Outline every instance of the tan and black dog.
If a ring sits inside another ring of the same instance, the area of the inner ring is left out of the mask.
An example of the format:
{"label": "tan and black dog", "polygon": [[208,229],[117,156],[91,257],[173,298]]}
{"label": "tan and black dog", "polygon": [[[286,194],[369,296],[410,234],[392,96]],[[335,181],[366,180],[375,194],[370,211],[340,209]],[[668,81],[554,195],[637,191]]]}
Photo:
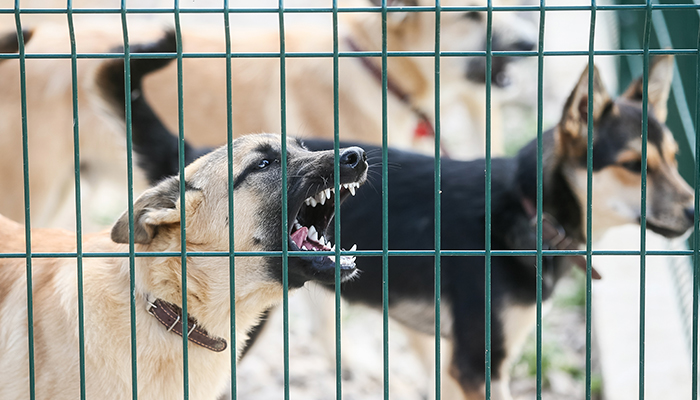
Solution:
{"label": "tan and black dog", "polygon": [[[335,258],[314,254],[316,250],[331,250],[331,245],[309,229],[314,226],[322,233],[334,214],[334,151],[311,152],[294,139],[286,140],[288,185],[282,186],[280,135],[261,134],[240,137],[233,142],[233,187],[229,189],[227,148],[222,147],[202,157],[185,169],[185,204],[180,202],[180,178],[170,177],[142,194],[133,206],[135,251],[140,252],[179,252],[181,248],[181,209],[185,213],[187,251],[229,251],[229,224],[233,224],[236,251],[280,251],[285,239],[291,251],[308,251],[309,255],[288,257],[288,280],[291,290],[310,280],[332,283],[335,277]],[[139,398],[171,400],[183,397],[183,371],[181,306],[182,302],[182,268],[180,256],[136,257],[134,267],[135,330]],[[85,385],[87,398],[126,399],[132,395],[130,304],[130,266],[128,257],[83,258]],[[32,259],[33,327],[34,372],[37,399],[76,399],[80,392],[78,322],[78,292],[75,258],[43,258]],[[213,399],[223,391],[228,381],[231,361],[231,338],[229,257],[187,257],[187,290],[189,346],[189,398]],[[2,258],[0,266],[0,399],[30,398],[27,279],[24,258]],[[256,326],[261,313],[283,298],[283,270],[281,257],[242,256],[235,259],[235,316],[236,350],[240,353],[251,327]],[[128,215],[124,213],[110,231],[84,236],[82,251],[86,253],[128,253],[129,232]],[[363,149],[354,146],[340,151],[341,200],[349,196],[366,178],[367,165]],[[32,253],[76,253],[76,235],[62,230],[39,229],[31,232]],[[22,254],[25,250],[25,228],[0,216],[0,252]],[[341,280],[356,276],[354,257],[340,257]],[[288,190],[288,234],[282,234],[282,189]],[[234,216],[229,220],[229,194],[233,195]],[[309,203],[323,198],[322,204],[314,208]]]}
{"label": "tan and black dog", "polygon": [[[576,249],[585,242],[587,179],[587,120],[593,118],[593,171],[592,240],[599,239],[610,227],[639,222],[641,216],[642,80],[635,80],[620,98],[613,100],[605,90],[597,70],[593,74],[593,109],[588,111],[588,73],[586,69],[567,100],[560,122],[543,136],[543,165],[544,249]],[[484,399],[485,317],[484,258],[480,256],[442,256],[441,335],[452,347],[448,373],[459,385],[455,392],[442,391],[445,398]],[[692,189],[679,175],[675,158],[677,144],[665,123],[673,65],[671,55],[653,58],[650,68],[648,88],[647,197],[646,228],[668,237],[682,236],[692,227],[694,216]],[[492,292],[492,399],[510,399],[509,380],[510,366],[536,321],[536,257],[493,256],[491,284]],[[434,158],[389,148],[387,161],[390,165],[388,180],[388,246],[390,250],[434,250]],[[537,168],[537,142],[533,141],[521,149],[515,158],[496,158],[492,160],[492,250],[534,250],[536,246],[535,216]],[[441,241],[443,250],[485,250],[485,160],[466,162],[442,159],[441,189]],[[434,257],[389,257],[389,315],[416,332],[434,334]],[[343,205],[342,244],[348,246],[356,244],[362,249],[382,250],[382,193],[368,189]],[[382,258],[361,256],[358,266],[363,272],[360,280],[344,283],[341,292],[345,300],[382,309]],[[158,174],[168,175],[177,172],[164,161],[176,159],[176,154],[164,143],[177,141],[158,120],[141,114],[143,118],[134,118],[134,129],[145,135],[160,133],[159,139],[137,149],[144,155],[158,154]],[[543,257],[543,299],[548,299],[560,277],[574,265],[582,265],[580,257]],[[332,142],[306,140],[308,148],[319,150],[332,147]],[[380,154],[379,147],[365,146],[371,154]],[[207,149],[189,148],[193,156]]]}

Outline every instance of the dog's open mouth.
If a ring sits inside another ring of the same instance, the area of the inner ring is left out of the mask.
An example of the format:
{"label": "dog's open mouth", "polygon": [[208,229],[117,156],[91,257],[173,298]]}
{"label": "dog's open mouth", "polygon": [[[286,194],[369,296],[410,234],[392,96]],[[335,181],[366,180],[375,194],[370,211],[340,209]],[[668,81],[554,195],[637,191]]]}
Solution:
{"label": "dog's open mouth", "polygon": [[[326,187],[315,195],[305,199],[296,217],[291,225],[289,241],[290,250],[311,252],[322,251],[335,251],[335,245],[325,238],[325,234],[335,213],[335,189]],[[335,255],[315,255],[311,255],[301,258],[311,262],[316,273],[323,274],[333,273],[335,269]],[[341,281],[352,278],[356,274],[355,264],[356,256],[341,255],[340,260]],[[340,203],[349,196],[353,195],[362,182],[353,182],[340,185]],[[355,244],[349,251],[357,250]]]}

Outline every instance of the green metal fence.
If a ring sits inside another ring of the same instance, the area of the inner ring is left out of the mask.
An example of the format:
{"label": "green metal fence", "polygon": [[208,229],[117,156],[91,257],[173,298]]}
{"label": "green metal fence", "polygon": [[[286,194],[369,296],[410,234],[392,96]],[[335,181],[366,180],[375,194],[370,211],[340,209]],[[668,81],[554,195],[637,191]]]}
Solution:
{"label": "green metal fence", "polygon": [[[13,8],[0,8],[0,14],[14,14],[17,32],[23,32],[22,16],[31,14],[65,14],[71,37],[71,53],[26,54],[22,35],[18,34],[19,52],[17,54],[0,54],[0,59],[19,59],[22,121],[26,253],[0,254],[4,258],[26,258],[30,391],[35,399],[34,349],[33,350],[32,259],[58,257],[76,258],[79,298],[79,311],[81,398],[85,398],[85,346],[81,276],[84,257],[128,257],[131,267],[131,359],[132,359],[132,399],[138,397],[136,359],[134,264],[136,257],[180,256],[183,276],[186,276],[188,256],[229,257],[232,319],[235,319],[234,286],[235,257],[260,256],[281,256],[283,260],[284,288],[284,399],[289,399],[288,258],[303,254],[289,250],[285,240],[281,252],[234,252],[233,224],[230,225],[230,252],[187,252],[184,206],[181,211],[181,253],[136,253],[133,234],[133,165],[131,156],[131,100],[126,96],[126,137],[128,155],[129,253],[83,253],[81,204],[76,200],[77,249],[75,253],[33,253],[31,227],[25,60],[51,58],[71,59],[75,166],[80,166],[77,59],[125,58],[126,93],[130,92],[130,60],[138,58],[175,58],[177,63],[179,134],[181,144],[184,141],[183,58],[222,58],[226,60],[228,115],[231,116],[231,60],[238,57],[280,58],[281,122],[283,139],[288,134],[286,125],[286,58],[327,57],[333,59],[335,147],[336,160],[339,156],[338,64],[341,57],[379,57],[382,60],[383,113],[382,192],[383,195],[383,247],[381,251],[342,251],[339,245],[333,253],[339,266],[339,255],[382,256],[384,279],[383,279],[384,398],[389,399],[388,262],[390,256],[435,256],[435,382],[440,382],[440,256],[486,256],[486,398],[491,398],[491,256],[536,255],[537,265],[542,265],[543,255],[587,255],[586,291],[586,399],[591,399],[591,257],[594,255],[640,255],[640,326],[639,397],[644,398],[645,360],[645,256],[693,256],[692,399],[698,399],[698,290],[700,277],[700,234],[692,239],[692,250],[647,251],[645,229],[641,230],[640,251],[593,251],[591,245],[592,219],[586,219],[586,250],[544,250],[542,241],[543,156],[542,157],[544,57],[588,56],[589,83],[592,82],[595,56],[619,56],[635,76],[640,68],[643,76],[644,98],[648,95],[649,60],[652,54],[676,54],[679,73],[674,84],[669,124],[681,145],[681,170],[688,181],[695,181],[695,209],[699,209],[700,170],[694,164],[693,155],[700,151],[700,141],[696,141],[700,113],[700,39],[696,39],[699,4],[679,0],[662,4],[648,0],[646,2],[620,1],[625,4],[546,6],[545,0],[540,0],[538,5],[496,7],[488,0],[485,6],[441,6],[440,0],[434,6],[396,7],[383,0],[379,6],[343,8],[334,0],[331,7],[286,8],[283,0],[276,8],[231,8],[225,0],[222,8],[181,8],[178,0],[174,0],[173,8],[128,9],[124,0],[120,8],[73,9],[71,0],[67,0],[66,8],[22,8],[19,0],[15,0]],[[537,57],[537,247],[534,251],[497,251],[491,249],[491,82],[486,78],[486,248],[479,251],[442,250],[440,234],[440,86],[435,91],[435,248],[396,252],[388,247],[387,61],[389,57],[434,57],[435,81],[439,82],[441,57],[486,57],[487,76],[492,75],[492,57]],[[280,52],[231,53],[230,13],[278,14]],[[285,17],[291,13],[332,14],[334,39],[332,52],[290,53],[285,50]],[[76,14],[119,14],[122,22],[124,53],[77,53],[73,21]],[[440,15],[451,12],[480,11],[486,13],[488,37],[486,51],[456,52],[440,51]],[[395,12],[422,12],[435,14],[435,48],[431,51],[387,51],[387,14]],[[127,16],[131,14],[172,14],[177,38],[177,53],[131,54]],[[493,16],[496,12],[527,12],[539,15],[539,41],[537,51],[493,51],[491,33]],[[544,51],[545,20],[549,11],[590,11],[589,51]],[[181,14],[223,14],[226,51],[224,53],[184,53],[182,49]],[[338,15],[342,13],[380,13],[382,18],[382,51],[339,52]],[[622,26],[622,50],[594,50],[598,11],[618,12]],[[540,399],[542,390],[542,276],[539,267],[537,280],[537,398]],[[336,398],[342,398],[341,360],[340,272],[336,270]],[[646,101],[643,101],[642,216],[641,225],[646,226]],[[593,122],[588,122],[588,192],[587,214],[592,215],[592,170]],[[228,117],[229,186],[232,187],[232,122]],[[231,357],[232,396],[236,399],[236,360]],[[182,281],[183,319],[187,316],[187,280]],[[282,140],[283,186],[286,187],[286,141]],[[75,168],[75,198],[80,200],[80,167]],[[183,361],[185,366],[188,358],[187,330],[183,330]],[[185,400],[188,398],[188,367],[183,370]],[[185,165],[183,147],[179,150],[179,168],[182,176]],[[282,234],[287,235],[287,209],[283,207]],[[334,227],[338,239],[342,220],[336,215]],[[664,24],[670,17],[683,19],[683,24]],[[593,85],[589,84],[589,110],[593,105]],[[184,204],[184,180],[180,181],[180,201]],[[440,384],[434,388],[435,399],[441,399]],[[229,199],[230,220],[233,221],[233,201]],[[623,66],[622,82],[630,76]],[[235,328],[231,327],[232,344],[235,346]],[[335,197],[336,213],[340,213],[339,199]],[[287,194],[283,191],[282,203],[287,205]],[[699,228],[698,214],[695,215],[695,229]],[[335,182],[336,193],[340,191],[339,182]],[[335,175],[340,176],[336,162]]]}

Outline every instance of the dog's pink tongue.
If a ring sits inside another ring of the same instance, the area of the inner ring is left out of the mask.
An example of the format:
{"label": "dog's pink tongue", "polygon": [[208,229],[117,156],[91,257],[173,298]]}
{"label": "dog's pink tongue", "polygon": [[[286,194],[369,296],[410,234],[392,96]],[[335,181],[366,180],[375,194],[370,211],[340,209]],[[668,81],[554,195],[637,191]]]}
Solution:
{"label": "dog's pink tongue", "polygon": [[299,249],[301,249],[303,243],[306,239],[308,235],[308,228],[306,227],[302,227],[290,235],[292,239]]}

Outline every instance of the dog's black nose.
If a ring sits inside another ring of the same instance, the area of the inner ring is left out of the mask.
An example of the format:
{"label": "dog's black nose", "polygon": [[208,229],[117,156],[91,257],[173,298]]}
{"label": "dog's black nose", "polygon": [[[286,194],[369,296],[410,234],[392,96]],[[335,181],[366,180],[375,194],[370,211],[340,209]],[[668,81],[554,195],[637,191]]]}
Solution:
{"label": "dog's black nose", "polygon": [[353,169],[357,167],[360,163],[366,161],[366,156],[365,152],[362,148],[358,147],[349,147],[344,150],[340,155],[340,162],[341,166],[345,166],[349,167]]}
{"label": "dog's black nose", "polygon": [[537,44],[533,41],[527,40],[521,40],[516,42],[511,46],[513,51],[530,51],[535,49]]}
{"label": "dog's black nose", "polygon": [[687,218],[690,220],[694,220],[694,208],[690,207],[692,208],[687,208],[684,210],[686,218]]}

